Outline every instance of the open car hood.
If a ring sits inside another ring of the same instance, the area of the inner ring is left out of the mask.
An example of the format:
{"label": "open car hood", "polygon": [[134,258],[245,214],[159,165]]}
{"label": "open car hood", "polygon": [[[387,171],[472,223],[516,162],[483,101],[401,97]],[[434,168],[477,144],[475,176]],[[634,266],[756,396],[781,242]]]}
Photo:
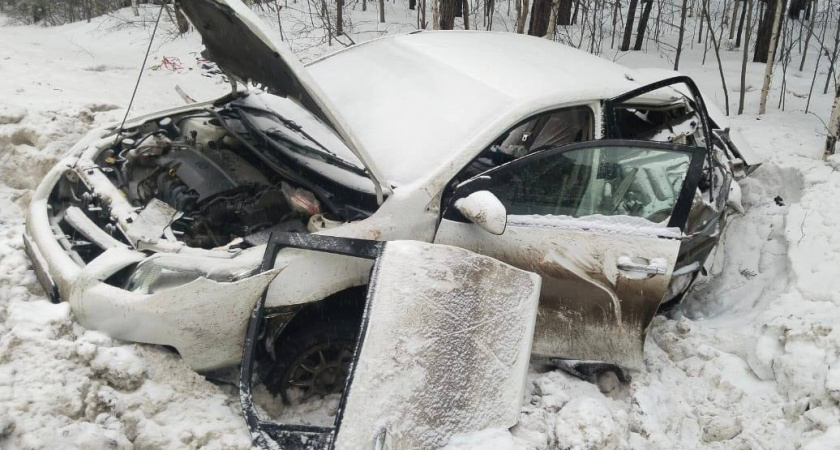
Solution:
{"label": "open car hood", "polygon": [[386,192],[390,192],[390,187],[356,137],[348,127],[330,101],[317,85],[304,66],[285,44],[273,40],[260,19],[245,5],[239,0],[178,0],[177,5],[201,35],[206,49],[203,56],[215,62],[229,75],[241,81],[258,84],[271,94],[293,99],[335,131],[345,144],[365,166],[374,184]]}
{"label": "open car hood", "polygon": [[382,242],[324,236],[280,233],[269,240],[263,269],[269,268],[277,248],[289,246],[375,260],[355,351],[333,426],[295,425],[270,420],[250,394],[260,381],[253,375],[255,349],[263,310],[259,303],[249,324],[240,382],[242,406],[254,441],[260,448],[309,449],[434,449],[444,447],[453,436],[493,428],[510,428],[517,423],[523,399],[541,285],[540,276],[461,248],[411,241]]}

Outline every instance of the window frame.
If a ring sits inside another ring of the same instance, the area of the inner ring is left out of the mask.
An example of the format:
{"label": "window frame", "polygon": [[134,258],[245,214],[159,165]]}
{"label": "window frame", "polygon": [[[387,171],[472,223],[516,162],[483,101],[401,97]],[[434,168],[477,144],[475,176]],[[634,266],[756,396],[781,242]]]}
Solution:
{"label": "window frame", "polygon": [[693,202],[695,191],[702,175],[704,160],[707,152],[705,148],[678,144],[660,142],[616,139],[589,140],[540,150],[483,172],[461,183],[455,187],[441,218],[461,222],[470,222],[453,206],[455,201],[478,191],[489,189],[493,184],[493,175],[502,171],[514,170],[521,165],[530,163],[532,158],[548,158],[571,151],[591,148],[630,147],[642,149],[687,153],[690,157],[689,165],[680,191],[676,199],[667,226],[677,228],[684,231]]}
{"label": "window frame", "polygon": [[701,127],[704,137],[706,152],[711,152],[713,138],[708,111],[699,89],[695,83],[689,76],[679,75],[648,84],[607,100],[603,100],[602,113],[604,128],[604,139],[622,139],[617,123],[617,109],[622,106],[633,105],[632,101],[624,105],[627,101],[641,96],[647,93],[667,87],[684,84],[693,98],[688,98],[700,117],[701,121]]}
{"label": "window frame", "polygon": [[[501,133],[487,145],[467,163],[448,181],[441,194],[441,207],[445,208],[452,199],[457,187],[452,185],[454,180],[459,180],[467,170],[472,165],[480,158],[494,145],[515,130],[527,123],[545,118],[562,111],[574,109],[584,109],[588,110],[591,127],[588,131],[592,137],[589,141],[574,142],[566,145],[570,145],[580,143],[597,141],[601,139],[600,132],[601,125],[599,121],[603,120],[603,110],[598,110],[602,106],[597,102],[586,102],[558,107],[542,112],[531,115],[526,118],[521,120]],[[544,147],[526,156],[549,149],[555,147]],[[488,170],[492,170],[514,161],[517,159],[494,167]],[[536,135],[529,137],[529,141],[533,142],[536,138]],[[459,185],[462,184],[473,177],[460,181]]]}

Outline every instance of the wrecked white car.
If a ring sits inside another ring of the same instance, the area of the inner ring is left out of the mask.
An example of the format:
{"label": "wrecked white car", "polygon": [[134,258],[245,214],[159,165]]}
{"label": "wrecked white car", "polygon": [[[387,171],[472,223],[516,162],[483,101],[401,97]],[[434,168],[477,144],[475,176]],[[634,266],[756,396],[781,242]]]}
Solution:
{"label": "wrecked white car", "polygon": [[413,240],[459,246],[541,275],[542,284],[532,350],[534,357],[597,361],[639,369],[647,327],[661,304],[680,299],[697,277],[718,242],[726,215],[728,193],[760,162],[717,112],[710,115],[695,84],[685,76],[630,69],[547,40],[507,33],[424,32],[386,38],[348,48],[303,67],[283,45],[272,41],[251,12],[237,0],[181,0],[178,5],[202,34],[208,55],[232,78],[259,84],[263,90],[236,91],[221,99],[135,119],[123,127],[95,131],[77,144],[45,178],[31,199],[24,241],[40,281],[54,301],[67,300],[80,324],[124,340],[171,346],[197,371],[212,375],[240,364],[249,316],[266,288],[263,327],[255,346],[265,384],[289,400],[341,391],[363,311],[372,262],[364,258],[287,248],[273,260],[278,272],[257,272],[270,233],[291,232],[385,241]]}

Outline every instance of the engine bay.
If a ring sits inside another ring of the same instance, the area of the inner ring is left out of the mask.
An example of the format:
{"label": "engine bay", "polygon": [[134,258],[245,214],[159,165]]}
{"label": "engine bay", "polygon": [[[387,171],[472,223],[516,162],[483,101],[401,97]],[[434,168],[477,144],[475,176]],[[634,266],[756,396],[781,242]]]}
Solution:
{"label": "engine bay", "polygon": [[[342,185],[301,162],[307,159],[329,164],[335,161],[351,169],[355,176],[364,176],[364,170],[341,161],[295,124],[272,111],[249,111],[228,105],[148,121],[139,126],[124,130],[119,139],[99,153],[93,162],[137,214],[122,225],[113,219],[109,202],[77,176],[66,175],[50,199],[55,223],[69,238],[70,245],[87,261],[98,254],[87,235],[69,223],[67,211],[75,206],[114,239],[135,247],[162,241],[203,249],[248,248],[266,243],[271,232],[314,232],[368,217],[377,207],[376,196]],[[272,119],[268,128],[263,124]]]}

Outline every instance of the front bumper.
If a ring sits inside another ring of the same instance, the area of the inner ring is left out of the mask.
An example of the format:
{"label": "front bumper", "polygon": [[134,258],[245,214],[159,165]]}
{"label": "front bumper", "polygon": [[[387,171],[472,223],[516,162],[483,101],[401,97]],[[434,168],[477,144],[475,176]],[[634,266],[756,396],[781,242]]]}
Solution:
{"label": "front bumper", "polygon": [[174,346],[194,369],[201,371],[236,365],[240,361],[248,315],[256,300],[277,272],[261,277],[253,277],[230,283],[219,283],[203,278],[179,287],[153,294],[137,294],[109,284],[105,281],[119,271],[148,258],[145,253],[124,247],[108,249],[87,264],[67,248],[67,238],[57,225],[50,206],[50,196],[62,178],[84,164],[87,155],[97,152],[108,129],[94,131],[77,144],[45,177],[34,193],[27,212],[26,228],[23,237],[26,252],[32,262],[34,272],[52,302],[64,300],[69,303],[76,319],[84,327],[101,331],[115,338],[137,342]]}

